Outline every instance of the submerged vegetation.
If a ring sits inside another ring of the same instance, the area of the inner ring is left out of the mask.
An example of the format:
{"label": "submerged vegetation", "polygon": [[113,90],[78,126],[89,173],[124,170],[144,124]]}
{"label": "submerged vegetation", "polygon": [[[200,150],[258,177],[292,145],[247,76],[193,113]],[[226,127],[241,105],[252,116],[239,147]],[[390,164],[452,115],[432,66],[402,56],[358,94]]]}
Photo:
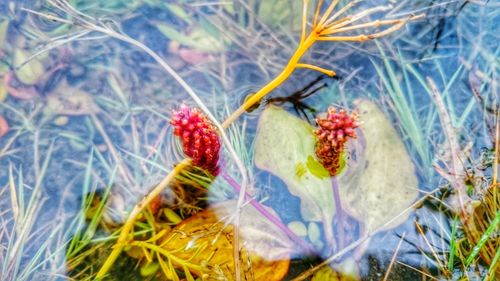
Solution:
{"label": "submerged vegetation", "polygon": [[[0,103],[0,276],[2,280],[54,280],[65,277],[75,280],[369,280],[408,280],[417,278],[467,280],[472,279],[494,280],[500,278],[500,195],[498,191],[499,123],[497,72],[500,66],[495,28],[498,23],[498,3],[464,1],[403,1],[389,5],[337,0],[305,0],[289,5],[287,1],[180,2],[148,1],[84,1],[49,0],[31,5],[14,2],[0,9]],[[481,31],[474,33],[470,24],[479,16]]]}

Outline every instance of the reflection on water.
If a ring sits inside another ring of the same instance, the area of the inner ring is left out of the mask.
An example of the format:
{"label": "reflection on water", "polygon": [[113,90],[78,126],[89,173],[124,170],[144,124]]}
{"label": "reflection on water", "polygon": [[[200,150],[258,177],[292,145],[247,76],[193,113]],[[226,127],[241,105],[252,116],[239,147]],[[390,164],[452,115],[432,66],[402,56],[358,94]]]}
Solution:
{"label": "reflection on water", "polygon": [[[233,151],[224,142],[219,156],[213,140],[221,137],[209,117],[191,117],[173,122],[173,109],[200,107],[185,90],[190,86],[217,121],[223,121],[282,70],[301,41],[302,1],[185,2],[139,1],[56,1],[8,1],[0,7],[0,258],[1,280],[90,280],[102,272],[110,280],[232,280],[239,274],[242,280],[393,280],[483,278],[493,281],[498,275],[498,202],[495,143],[498,138],[497,111],[498,37],[494,31],[499,19],[495,2],[467,2],[401,1],[388,8],[384,0],[358,4],[347,12],[358,16],[345,20],[315,18],[315,0],[306,8],[307,31],[319,24],[329,24],[328,36],[356,36],[361,33],[345,27],[358,24],[367,35],[394,25],[405,27],[389,35],[369,42],[316,42],[285,82],[251,106],[225,132]],[[331,107],[357,113],[360,122],[356,138],[341,142],[349,126],[331,123],[332,145],[325,158],[318,157],[317,119]],[[335,159],[338,172],[333,178],[323,159]],[[186,154],[197,164],[180,169]],[[331,1],[327,1],[316,13],[323,15]],[[217,168],[204,170],[206,163],[216,163]],[[340,7],[350,7],[352,1],[340,1]],[[386,19],[378,24],[362,25],[376,19]],[[425,18],[406,18],[410,15],[426,14]],[[165,178],[174,168],[180,174]]]}

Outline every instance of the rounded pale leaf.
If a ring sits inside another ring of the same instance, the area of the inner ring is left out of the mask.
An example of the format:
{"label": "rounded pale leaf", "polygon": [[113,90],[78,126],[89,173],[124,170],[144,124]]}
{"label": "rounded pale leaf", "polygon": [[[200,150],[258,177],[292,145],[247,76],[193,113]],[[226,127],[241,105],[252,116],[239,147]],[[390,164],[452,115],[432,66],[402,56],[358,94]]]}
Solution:
{"label": "rounded pale leaf", "polygon": [[[399,215],[415,201],[418,195],[418,182],[415,172],[415,167],[402,141],[393,127],[382,111],[373,103],[367,100],[357,100],[356,103],[362,130],[366,141],[366,145],[364,153],[365,162],[355,173],[351,173],[351,177],[340,175],[339,180],[340,192],[343,208],[352,216],[364,224],[366,232],[392,228],[407,220],[408,213],[399,217],[390,224],[380,229],[386,223]],[[351,178],[353,174],[357,177]]]}

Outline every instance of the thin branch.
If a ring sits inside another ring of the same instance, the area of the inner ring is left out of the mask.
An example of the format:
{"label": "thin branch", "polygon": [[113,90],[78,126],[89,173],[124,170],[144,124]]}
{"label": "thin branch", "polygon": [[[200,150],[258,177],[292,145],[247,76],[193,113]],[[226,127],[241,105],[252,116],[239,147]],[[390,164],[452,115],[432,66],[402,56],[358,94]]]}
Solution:
{"label": "thin branch", "polygon": [[371,22],[355,25],[340,28],[332,27],[328,28],[324,30],[319,34],[323,35],[326,35],[344,32],[369,27],[379,27],[383,25],[388,25],[401,23],[403,21],[407,21],[404,19],[396,19],[392,20],[376,20]]}
{"label": "thin branch", "polygon": [[496,125],[495,149],[495,153],[493,165],[493,175],[492,179],[493,191],[492,190],[493,198],[493,202],[497,202],[498,190],[499,183],[498,182],[498,173],[499,161],[500,147],[499,149],[500,143],[500,119],[499,121],[500,114],[497,113],[495,117]]}
{"label": "thin branch", "polygon": [[308,64],[299,63],[296,67],[299,68],[305,68],[317,71],[327,75],[328,76],[332,77],[336,75],[335,71],[322,68],[314,65]]}
{"label": "thin branch", "polygon": [[[83,40],[85,35],[87,35],[93,31],[89,30],[85,30],[83,31],[77,32],[73,34],[67,35],[60,38],[54,39],[52,40],[41,49],[37,51],[24,60],[21,64],[13,66],[17,69],[21,69],[23,67],[35,58],[42,54],[60,46],[67,44],[71,42],[79,40]],[[95,38],[88,38],[85,40],[93,39]],[[102,37],[98,38],[95,39],[101,39]]]}
{"label": "thin branch", "polygon": [[390,274],[392,270],[392,268],[396,260],[397,256],[398,253],[403,241],[406,234],[406,232],[405,231],[402,235],[394,253],[391,259],[391,261],[387,269],[384,277],[382,281],[387,281]]}
{"label": "thin branch", "polygon": [[302,31],[300,43],[301,45],[305,39],[306,35],[307,23],[307,12],[308,8],[309,0],[303,0],[303,6],[302,23]]}
{"label": "thin branch", "polygon": [[[352,1],[343,7],[333,15],[323,24],[323,28],[326,28],[330,26],[335,19],[346,12],[351,8],[361,1]],[[349,20],[349,16],[344,18],[343,17],[342,21]]]}
{"label": "thin branch", "polygon": [[339,0],[333,0],[332,2],[323,15],[318,23],[318,27],[323,26],[324,26],[324,24],[329,17],[331,13],[332,13],[334,9],[338,4],[341,1]]}
{"label": "thin branch", "polygon": [[92,121],[106,144],[112,156],[115,161],[119,171],[123,178],[127,184],[132,185],[133,183],[133,178],[130,172],[115,148],[112,141],[106,132],[102,124],[95,114],[90,115]]}
{"label": "thin branch", "polygon": [[401,28],[408,21],[402,21],[400,23],[380,32],[375,33],[371,34],[363,34],[355,36],[334,36],[318,37],[318,39],[316,40],[323,41],[352,41],[361,42],[369,40],[371,40],[385,36]]}
{"label": "thin branch", "polygon": [[415,225],[417,229],[417,230],[424,241],[439,267],[444,274],[449,277],[449,272],[445,269],[447,268],[442,262],[438,255],[439,254],[435,251],[435,247],[433,247],[427,238],[427,237],[420,223],[416,222],[415,221]]}
{"label": "thin branch", "polygon": [[396,261],[397,263],[401,265],[409,268],[433,280],[441,280],[421,270],[407,264],[399,261]]}
{"label": "thin branch", "polygon": [[29,13],[34,14],[38,16],[46,19],[49,21],[54,21],[68,24],[72,25],[76,24],[74,22],[69,20],[63,19],[53,15],[49,14],[40,13],[40,12],[32,10],[27,8],[21,7],[20,9]]}
{"label": "thin branch", "polygon": [[315,14],[314,15],[312,29],[315,29],[317,25],[317,21],[319,16],[319,13],[321,9],[323,2],[323,0],[319,0],[316,6]]}
{"label": "thin branch", "polygon": [[443,127],[446,138],[451,155],[451,171],[454,176],[452,184],[456,188],[458,193],[459,207],[462,213],[461,219],[464,224],[468,226],[468,217],[464,200],[467,196],[467,189],[462,177],[460,177],[458,170],[461,165],[459,157],[461,150],[456,134],[454,131],[451,119],[440,94],[433,80],[429,77],[427,77],[427,81],[431,90],[432,97],[436,105],[440,120]]}
{"label": "thin branch", "polygon": [[371,8],[363,11],[357,14],[348,16],[346,18],[347,20],[342,22],[342,23],[326,25],[326,24],[324,25],[329,27],[327,28],[340,28],[357,21],[374,13],[385,11],[389,10],[391,8],[387,6],[379,6],[377,7]]}

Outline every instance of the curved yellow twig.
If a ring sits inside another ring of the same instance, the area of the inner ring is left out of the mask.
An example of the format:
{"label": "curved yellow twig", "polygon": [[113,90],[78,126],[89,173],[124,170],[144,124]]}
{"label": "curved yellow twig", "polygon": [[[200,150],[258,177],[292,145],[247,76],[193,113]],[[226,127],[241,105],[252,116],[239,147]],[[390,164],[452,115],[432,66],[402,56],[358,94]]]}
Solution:
{"label": "curved yellow twig", "polygon": [[112,251],[96,275],[96,279],[102,279],[108,272],[111,267],[122,251],[123,247],[127,245],[127,241],[132,230],[137,217],[151,202],[155,198],[159,195],[178,174],[188,166],[190,165],[191,161],[190,159],[185,159],[177,165],[170,173],[167,177],[166,177],[150,192],[136,205],[129,215],[121,231],[116,243],[113,247]]}

